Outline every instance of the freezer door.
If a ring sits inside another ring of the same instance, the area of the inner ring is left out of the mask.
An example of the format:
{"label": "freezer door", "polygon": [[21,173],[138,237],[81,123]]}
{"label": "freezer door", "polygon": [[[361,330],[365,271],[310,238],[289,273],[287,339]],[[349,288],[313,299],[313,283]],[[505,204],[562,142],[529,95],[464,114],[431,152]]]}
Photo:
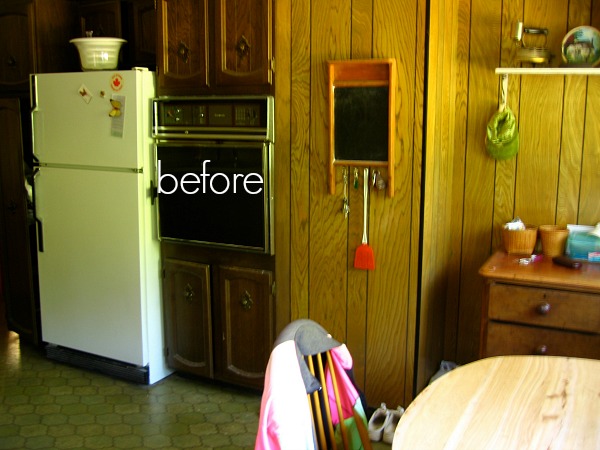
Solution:
{"label": "freezer door", "polygon": [[38,252],[42,338],[46,342],[142,366],[148,364],[145,337],[146,298],[145,275],[158,277],[159,273],[145,274],[145,236],[142,176],[133,173],[55,168],[41,168],[35,180],[35,198],[38,218],[42,222],[44,249]]}
{"label": "freezer door", "polygon": [[128,168],[143,168],[143,156],[151,151],[151,99],[154,94],[154,73],[133,70],[118,72],[107,71],[91,72],[40,74],[32,75],[32,113],[34,152],[40,162],[47,164]]}

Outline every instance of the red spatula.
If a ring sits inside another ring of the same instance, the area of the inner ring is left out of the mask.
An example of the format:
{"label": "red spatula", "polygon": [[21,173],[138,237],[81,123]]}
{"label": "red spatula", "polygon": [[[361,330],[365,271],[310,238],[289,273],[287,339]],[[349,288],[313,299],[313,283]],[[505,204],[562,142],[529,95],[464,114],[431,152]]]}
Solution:
{"label": "red spatula", "polygon": [[367,234],[367,225],[368,203],[368,194],[369,168],[364,168],[363,191],[363,230],[362,243],[356,250],[355,254],[354,267],[358,269],[367,270],[373,270],[375,267],[373,249],[368,245]]}

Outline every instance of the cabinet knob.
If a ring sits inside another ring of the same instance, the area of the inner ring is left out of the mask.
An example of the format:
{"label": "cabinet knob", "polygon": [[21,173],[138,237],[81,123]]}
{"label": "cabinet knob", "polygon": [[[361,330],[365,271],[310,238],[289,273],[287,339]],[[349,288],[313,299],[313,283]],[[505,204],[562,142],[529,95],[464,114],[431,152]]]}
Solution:
{"label": "cabinet knob", "polygon": [[194,291],[191,285],[189,283],[184,287],[184,291],[183,293],[184,299],[188,302],[192,302],[193,300],[194,295]]}
{"label": "cabinet knob", "polygon": [[17,63],[15,58],[11,55],[6,60],[6,62],[7,66],[11,67],[15,67]]}
{"label": "cabinet knob", "polygon": [[183,41],[181,41],[178,48],[178,52],[177,52],[179,56],[184,61],[182,62],[187,63],[189,59],[189,55],[190,49]]}
{"label": "cabinet knob", "polygon": [[546,355],[548,352],[548,348],[547,346],[542,344],[535,348],[534,353],[536,355]]}
{"label": "cabinet knob", "polygon": [[546,315],[550,312],[551,308],[551,305],[547,302],[542,302],[544,303],[540,303],[536,308],[536,312],[541,315]]}
{"label": "cabinet knob", "polygon": [[249,310],[251,309],[253,305],[253,301],[251,296],[249,292],[246,290],[242,295],[240,303],[245,310]]}
{"label": "cabinet knob", "polygon": [[249,52],[251,47],[249,42],[243,34],[237,43],[237,44],[235,48],[237,52],[239,57],[242,58],[246,56]]}

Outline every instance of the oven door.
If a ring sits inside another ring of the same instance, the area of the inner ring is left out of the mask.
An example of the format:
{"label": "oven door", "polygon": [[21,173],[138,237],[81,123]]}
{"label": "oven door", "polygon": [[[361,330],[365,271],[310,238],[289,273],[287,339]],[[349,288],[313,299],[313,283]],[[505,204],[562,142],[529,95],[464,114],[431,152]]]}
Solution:
{"label": "oven door", "polygon": [[271,169],[272,145],[268,142],[214,141],[192,141],[158,140],[155,145],[156,159],[156,176],[159,238],[166,240],[192,242],[209,246],[273,254]]}

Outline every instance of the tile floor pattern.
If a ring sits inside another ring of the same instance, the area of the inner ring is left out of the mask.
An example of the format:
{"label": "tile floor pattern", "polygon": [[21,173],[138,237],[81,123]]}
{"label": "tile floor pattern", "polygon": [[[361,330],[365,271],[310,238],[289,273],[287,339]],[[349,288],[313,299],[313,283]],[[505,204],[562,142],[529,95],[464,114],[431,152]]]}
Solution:
{"label": "tile floor pattern", "polygon": [[[211,383],[174,374],[151,386],[140,385],[49,360],[38,350],[20,342],[17,334],[4,331],[0,323],[0,449],[191,449],[253,449],[260,406],[260,393]],[[375,443],[374,449],[390,449],[390,445]]]}
{"label": "tile floor pattern", "polygon": [[260,406],[260,394],[221,386],[173,375],[152,386],[139,385],[48,360],[36,350],[19,344],[17,335],[11,334],[2,348],[4,362],[0,369],[0,449],[9,449],[246,449],[253,449]]}

